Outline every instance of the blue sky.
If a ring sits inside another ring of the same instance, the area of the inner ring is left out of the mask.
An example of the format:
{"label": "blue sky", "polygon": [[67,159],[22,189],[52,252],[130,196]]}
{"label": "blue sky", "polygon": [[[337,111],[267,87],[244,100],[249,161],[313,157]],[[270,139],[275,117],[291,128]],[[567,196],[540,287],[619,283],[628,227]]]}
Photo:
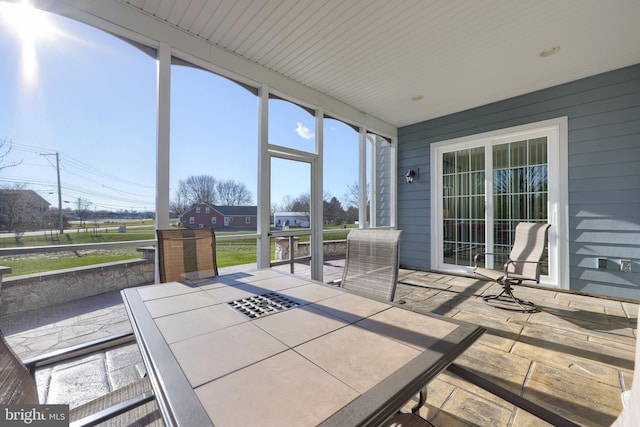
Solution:
{"label": "blue sky", "polygon": [[[55,157],[47,154],[60,153],[62,195],[69,208],[79,196],[91,200],[93,209],[151,211],[155,201],[156,88],[155,84],[156,60],[129,44],[111,35],[66,18],[46,14],[54,28],[33,37],[32,44],[26,43],[13,27],[16,17],[8,12],[13,6],[0,1],[0,94],[0,140],[11,140],[14,148],[4,162],[21,161],[21,165],[0,170],[0,187],[23,183],[57,206]],[[189,67],[172,66],[171,147],[171,186],[190,175],[208,174],[218,179],[233,179],[246,184],[257,203],[257,98],[243,87],[209,72]],[[347,125],[328,118],[324,127],[325,145],[324,192],[341,200],[357,177],[358,134]],[[270,103],[269,139],[271,143],[312,151],[314,144],[314,118],[306,111],[290,103],[273,99]],[[309,190],[308,168],[286,162],[278,162],[272,173],[272,204],[280,204],[284,197],[295,197]],[[38,23],[38,29],[48,28],[44,23]]]}

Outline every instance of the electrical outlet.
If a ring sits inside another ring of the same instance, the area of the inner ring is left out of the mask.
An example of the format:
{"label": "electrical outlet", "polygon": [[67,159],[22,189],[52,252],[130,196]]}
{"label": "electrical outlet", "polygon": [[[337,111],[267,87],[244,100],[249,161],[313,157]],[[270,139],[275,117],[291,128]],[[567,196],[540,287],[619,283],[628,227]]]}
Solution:
{"label": "electrical outlet", "polygon": [[598,263],[598,269],[606,269],[607,267],[607,259],[605,258],[599,258],[597,259]]}
{"label": "electrical outlet", "polygon": [[620,263],[620,267],[621,271],[626,272],[631,272],[631,264],[630,260],[621,260]]}

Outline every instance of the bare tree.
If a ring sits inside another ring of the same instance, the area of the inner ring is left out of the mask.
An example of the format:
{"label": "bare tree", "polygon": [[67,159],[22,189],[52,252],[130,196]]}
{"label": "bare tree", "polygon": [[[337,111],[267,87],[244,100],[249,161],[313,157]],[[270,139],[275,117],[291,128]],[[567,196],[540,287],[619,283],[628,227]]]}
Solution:
{"label": "bare tree", "polygon": [[189,208],[190,204],[186,193],[178,188],[174,199],[170,201],[170,208],[171,212],[180,216]]}
{"label": "bare tree", "polygon": [[216,179],[209,175],[196,175],[187,177],[185,180],[179,180],[178,192],[187,200],[190,205],[198,203],[203,203],[214,204],[216,201]]}
{"label": "bare tree", "polygon": [[23,194],[20,190],[24,190],[27,186],[24,184],[14,184],[13,186],[2,189],[0,200],[0,229],[16,232],[16,236],[23,231],[25,227],[21,218],[25,204]]}
{"label": "bare tree", "polygon": [[301,194],[296,199],[295,197],[292,209],[293,212],[310,212],[310,207],[311,197],[309,192]]}
{"label": "bare tree", "polygon": [[18,243],[25,231],[38,229],[42,226],[46,216],[49,211],[49,204],[32,190],[26,190],[26,184],[17,184],[5,189],[0,190],[0,229],[11,231],[15,234],[16,243]]}
{"label": "bare tree", "polygon": [[284,212],[289,212],[293,211],[293,206],[295,202],[295,200],[289,195],[285,195],[287,196],[284,196],[280,205],[275,205],[277,211]]}
{"label": "bare tree", "polygon": [[[357,181],[352,184],[347,186],[347,193],[344,194],[343,199],[343,204],[347,207],[359,207],[359,185]],[[366,191],[366,195],[367,205],[369,204],[369,191],[370,187],[367,183]]]}
{"label": "bare tree", "polygon": [[293,205],[291,209],[292,212],[297,212],[304,213],[307,221],[310,221],[311,216],[310,214],[311,196],[309,192],[300,195],[295,199]]}
{"label": "bare tree", "polygon": [[8,156],[12,149],[12,140],[5,138],[0,141],[0,171],[6,168],[13,167],[17,166],[22,163],[22,160],[18,161],[10,162],[6,162],[5,159]]}
{"label": "bare tree", "polygon": [[216,191],[219,202],[221,205],[232,206],[244,206],[252,204],[252,195],[244,183],[233,180],[224,180],[218,182],[216,185]]}
{"label": "bare tree", "polygon": [[86,220],[90,211],[89,208],[92,202],[87,199],[79,197],[75,200],[76,213],[82,224]]}

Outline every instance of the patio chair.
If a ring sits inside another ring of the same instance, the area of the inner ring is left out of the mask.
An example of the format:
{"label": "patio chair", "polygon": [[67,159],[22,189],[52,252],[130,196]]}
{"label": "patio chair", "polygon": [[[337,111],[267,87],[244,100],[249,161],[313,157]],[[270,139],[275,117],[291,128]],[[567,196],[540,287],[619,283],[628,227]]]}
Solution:
{"label": "patio chair", "polygon": [[520,311],[536,311],[537,307],[533,302],[520,299],[513,295],[513,286],[519,285],[524,281],[532,281],[539,284],[540,276],[540,267],[544,251],[546,247],[549,224],[545,223],[531,223],[521,222],[516,226],[513,246],[506,262],[501,270],[495,270],[479,267],[480,258],[486,258],[487,255],[497,255],[493,253],[485,253],[477,254],[474,258],[474,272],[477,274],[496,282],[502,286],[501,294],[484,296],[483,300],[488,304],[498,308]]}
{"label": "patio chair", "polygon": [[399,260],[399,240],[402,230],[366,229],[355,229],[350,231],[347,237],[346,259],[340,286],[344,288],[389,301],[393,301],[397,283]]}
{"label": "patio chair", "polygon": [[158,251],[160,282],[164,283],[173,281],[190,280],[217,276],[218,272],[216,256],[216,248],[215,233],[213,228],[199,228],[197,229],[185,229],[157,230],[158,244]]}
{"label": "patio chair", "polygon": [[[34,405],[39,403],[35,377],[36,368],[47,366],[94,352],[108,347],[130,342],[133,338],[133,334],[122,334],[65,349],[27,360],[23,362],[8,344],[0,330],[0,405]],[[103,422],[107,423],[102,425],[131,425],[164,426],[162,419],[147,377],[129,385],[104,395],[70,410],[69,415],[71,426],[95,425]]]}
{"label": "patio chair", "polygon": [[[399,230],[377,229],[352,229],[347,236],[346,259],[340,286],[367,296],[389,301],[393,301],[397,284],[399,264],[399,239],[403,231]],[[433,426],[428,421],[420,417],[417,413],[426,401],[426,387],[419,392],[418,403],[412,408],[411,413],[398,413],[386,422],[383,426]]]}

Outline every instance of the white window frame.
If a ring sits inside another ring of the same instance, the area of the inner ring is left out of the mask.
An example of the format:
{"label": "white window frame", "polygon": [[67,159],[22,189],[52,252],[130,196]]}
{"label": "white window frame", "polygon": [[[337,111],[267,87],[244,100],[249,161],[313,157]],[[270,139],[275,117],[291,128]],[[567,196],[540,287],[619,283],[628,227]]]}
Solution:
{"label": "white window frame", "polygon": [[200,207],[196,207],[196,213],[199,214],[201,213],[201,209]]}
{"label": "white window frame", "polygon": [[[442,153],[480,146],[485,146],[485,171],[492,171],[492,146],[514,138],[534,138],[543,134],[548,136],[548,168],[549,172],[548,193],[548,222],[552,225],[549,230],[549,275],[540,277],[542,285],[569,289],[569,255],[568,186],[568,117],[560,117],[552,119],[449,140],[431,144],[431,268],[436,271],[468,275],[473,275],[472,267],[444,264],[442,249],[442,211],[442,157]],[[491,183],[491,174],[487,174],[485,193],[485,202],[488,222],[493,219],[493,201]],[[493,233],[486,233],[486,246],[492,245]]]}
{"label": "white window frame", "polygon": [[195,224],[195,220],[194,217],[189,217],[189,224],[191,225]]}

